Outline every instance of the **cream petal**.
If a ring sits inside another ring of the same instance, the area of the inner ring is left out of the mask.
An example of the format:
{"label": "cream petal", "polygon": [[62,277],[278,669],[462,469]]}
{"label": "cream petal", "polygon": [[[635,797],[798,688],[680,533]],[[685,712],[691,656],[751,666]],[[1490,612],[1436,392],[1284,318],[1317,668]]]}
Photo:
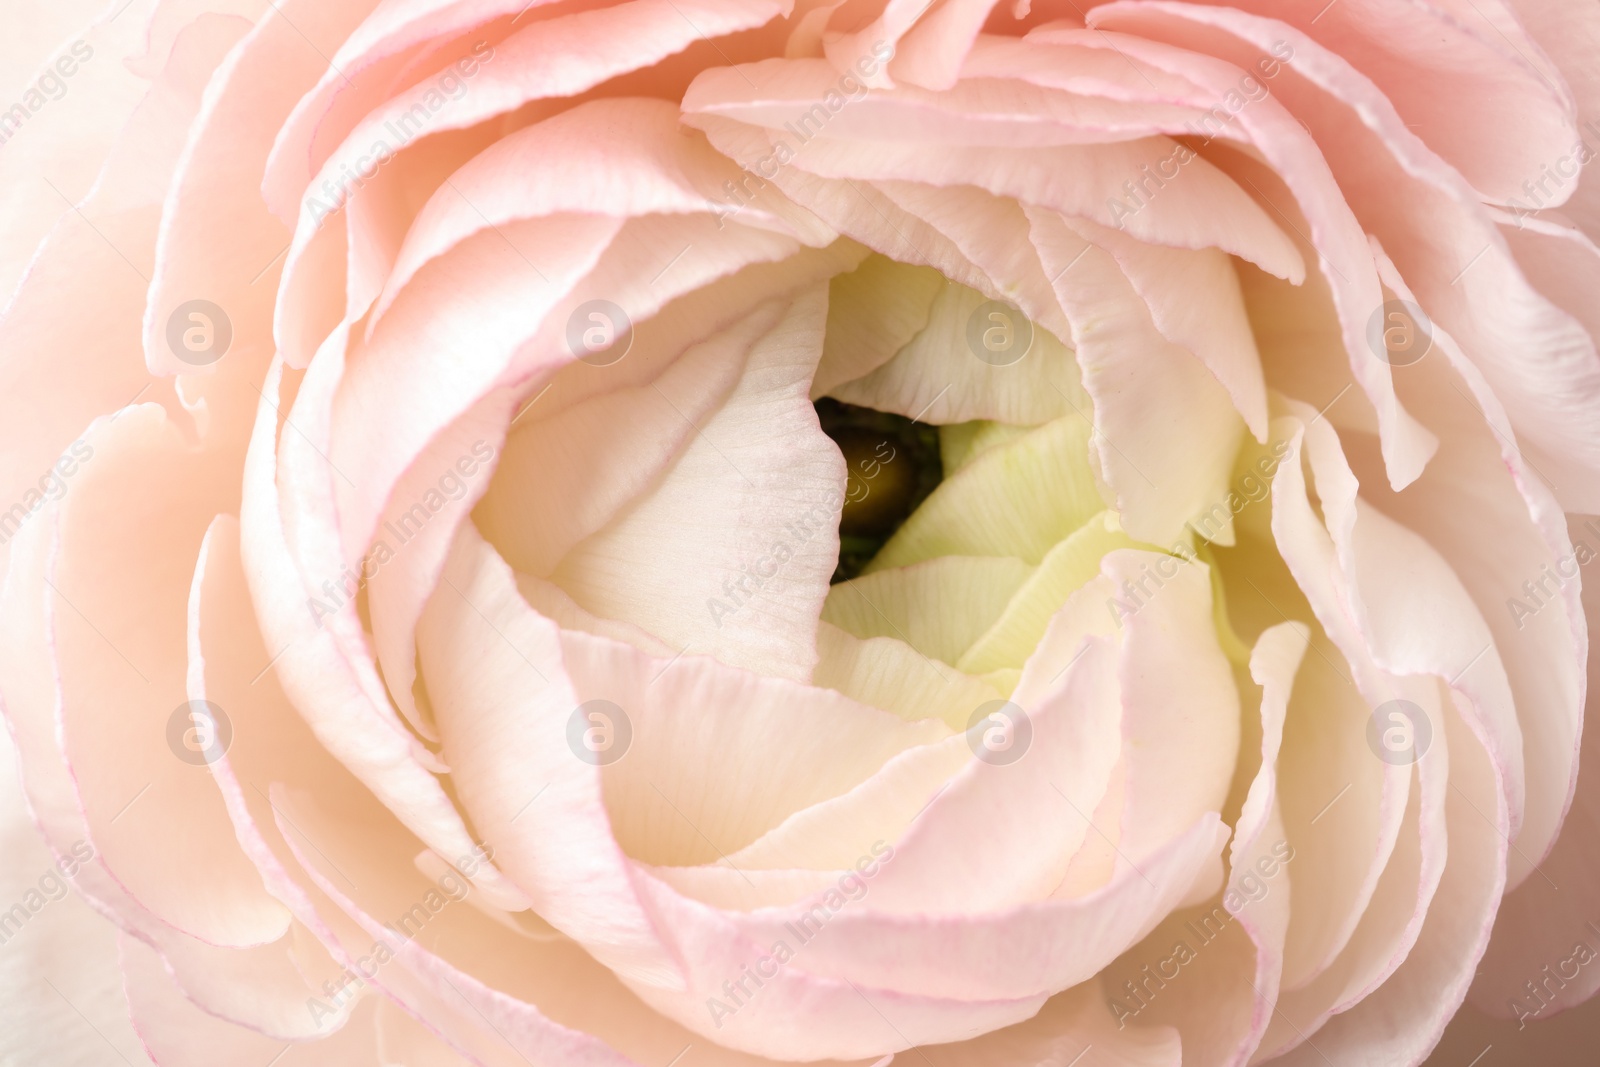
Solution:
{"label": "cream petal", "polygon": [[[436,599],[424,621],[420,649],[451,764],[459,769],[463,800],[506,866],[530,892],[541,915],[574,937],[657,1009],[698,1032],[714,1029],[705,1014],[705,994],[717,990],[736,942],[714,932],[715,915],[672,895],[662,898],[643,874],[630,868],[611,837],[596,768],[572,758],[564,734],[583,689],[574,689],[561,669],[556,635],[512,593],[509,571],[480,543],[476,550],[461,541],[464,556],[457,585],[462,598]],[[740,1035],[721,1030],[718,1042],[753,1051],[769,1048],[812,1058],[904,1046],[896,1036],[886,1034],[878,1008],[841,983],[822,983],[792,970],[780,974],[779,985],[787,989],[760,1003],[776,1008],[740,1013]],[[754,682],[706,660],[680,660],[663,671],[626,648],[570,633],[563,639],[569,654],[601,651],[630,665],[628,675],[601,669],[583,687],[631,675],[635,688],[654,700],[684,700],[646,688],[653,671],[669,689],[724,678],[727,684],[756,684],[823,708],[840,699],[777,680]],[[965,1005],[916,1000],[903,1005],[916,1014],[911,1029],[932,1039],[991,1029],[1036,1009],[1037,1001]],[[530,653],[539,657],[547,683],[532,686],[543,713],[529,716],[520,700],[516,716],[500,722],[488,694],[497,691],[502,699],[527,688],[509,680],[531,666]],[[508,645],[519,654],[495,653],[495,672],[452,646],[470,635],[475,644]],[[880,730],[898,720],[862,709],[851,713],[864,729]],[[821,1013],[831,1020],[825,1032],[807,1022]],[[648,919],[638,893],[651,892]],[[508,750],[520,753],[515,765],[502,759]],[[465,708],[475,709],[478,723],[466,721]],[[892,1009],[901,1000],[878,998]],[[677,918],[658,914],[669,906]],[[496,719],[486,731],[485,715]]]}
{"label": "cream petal", "polygon": [[[1375,663],[1398,675],[1436,675],[1474,708],[1498,776],[1504,777],[1513,834],[1522,826],[1527,784],[1522,737],[1507,676],[1487,625],[1450,566],[1419,536],[1356,497],[1345,538],[1334,536],[1349,583],[1345,600],[1373,650]],[[1513,855],[1509,878],[1519,880],[1533,860]],[[1320,466],[1318,440],[1313,435],[1310,448],[1314,466]],[[1322,496],[1325,513],[1335,513],[1331,495]],[[1558,796],[1567,792],[1566,782],[1553,783]],[[1399,574],[1408,577],[1404,593],[1396,582]],[[1452,620],[1449,628],[1438,624],[1444,619]],[[1343,521],[1332,521],[1336,531]]]}
{"label": "cream petal", "polygon": [[[134,55],[142,45],[154,0],[134,0],[125,19],[109,20],[103,7],[73,2],[34,12],[7,37],[14,81],[38,76],[41,64],[65,55],[74,67],[70,91],[52,103],[47,121],[12,124],[0,165],[0,188],[7,190],[0,207],[0,290],[8,301],[24,276],[32,271],[42,242],[73,217],[72,206],[91,194],[108,159],[125,139],[126,125],[150,90],[149,73],[136,73],[121,61]],[[42,42],[39,34],[52,35]]]}
{"label": "cream petal", "polygon": [[1056,545],[1011,593],[1002,611],[986,614],[991,622],[954,663],[962,670],[976,675],[1008,667],[1022,667],[1043,638],[1057,609],[1078,589],[1100,573],[1100,560],[1113,549],[1139,547],[1137,543],[1121,532],[1111,512],[1093,518]]}
{"label": "cream petal", "polygon": [[[1175,558],[1133,549],[1116,549],[1100,560],[1101,575],[1074,594],[1062,616],[1090,633],[1115,633],[1120,649],[1121,728],[1126,797],[1120,820],[1119,855],[1134,865],[1178,835],[1204,813],[1220,811],[1228,791],[1239,746],[1239,697],[1230,668],[1215,635],[1209,567],[1198,561],[1185,563]],[[1026,667],[1014,699],[1027,699],[1039,676],[1055,664],[1047,649]],[[1120,610],[1131,599],[1132,613]]]}
{"label": "cream petal", "polygon": [[[912,1005],[922,998],[943,998],[953,1021],[1001,1011],[1006,1002],[987,998],[1014,997],[1013,1008],[1036,1003],[1032,990],[1059,990],[1089,979],[1123,950],[1149,932],[1187,893],[1199,868],[1221,848],[1227,832],[1212,816],[1197,823],[1144,866],[1144,875],[1126,867],[1102,890],[1077,900],[1038,902],[990,914],[884,916],[873,911],[875,880],[867,880],[866,908],[817,901],[751,913],[722,912],[709,927],[717,942],[700,942],[698,928],[692,965],[704,965],[707,977],[739,955],[741,944],[769,946],[778,940],[798,940],[795,968],[824,979],[898,990]],[[714,918],[708,908],[683,902],[664,912],[696,928]],[[664,908],[668,901],[666,889],[641,878],[645,891]],[[883,858],[881,871],[892,871],[899,853]],[[738,976],[740,964],[734,963],[729,973]]]}
{"label": "cream petal", "polygon": [[1443,722],[1450,754],[1451,789],[1447,798],[1448,857],[1442,879],[1416,943],[1400,967],[1384,982],[1380,995],[1370,996],[1335,1018],[1299,1047],[1281,1057],[1278,1062],[1298,1067],[1366,1054],[1386,1063],[1417,1064],[1430,1051],[1461,1003],[1484,950],[1503,887],[1509,829],[1504,785],[1481,740],[1482,722],[1470,722],[1470,713],[1458,705],[1455,715],[1447,710]]}
{"label": "cream petal", "polygon": [[[1578,121],[1583,131],[1592,132],[1593,124],[1600,115],[1600,73],[1590,61],[1595,47],[1600,46],[1600,14],[1582,5],[1568,5],[1555,0],[1508,0],[1508,5],[1516,14],[1524,30],[1551,59],[1576,99]],[[1576,192],[1563,205],[1563,210],[1575,219],[1591,239],[1600,239],[1600,184],[1588,171],[1579,174]],[[1539,160],[1566,169],[1575,161],[1568,146],[1553,157]],[[1540,207],[1542,203],[1523,200],[1520,207]],[[1548,181],[1541,170],[1540,179]]]}
{"label": "cream petal", "polygon": [[1059,1063],[1082,1067],[1177,1067],[1182,1063],[1183,1045],[1177,1031],[1166,1027],[1115,1027],[1098,981],[1093,981],[1051,999],[1032,1020],[962,1043],[919,1050],[937,1056],[940,1067],[977,1067],[998,1062],[1017,1067],[1045,1067]]}
{"label": "cream petal", "polygon": [[[559,630],[532,612],[517,594],[513,574],[469,525],[462,527],[443,577],[447,586],[436,593],[418,627],[418,648],[439,727],[463,804],[541,916],[623,976],[637,975],[647,982],[682,986],[679,968],[645,914],[628,879],[626,859],[613,837],[603,803],[599,768],[576,759],[567,742],[568,721],[583,699],[565,672]],[[496,641],[495,645],[468,654],[461,642]],[[480,661],[485,651],[493,652],[492,672]],[[504,760],[505,752],[519,752],[519,763]]]}
{"label": "cream petal", "polygon": [[[1339,10],[1292,9],[1260,0],[1245,0],[1230,7],[1291,25],[1350,62],[1388,99],[1406,124],[1417,131],[1430,147],[1475,185],[1486,201],[1525,196],[1523,181],[1572,148],[1575,138],[1572,104],[1525,31],[1500,6],[1453,0],[1419,5],[1363,0]],[[1430,40],[1426,50],[1407,47],[1400,42]]]}
{"label": "cream petal", "polygon": [[571,630],[625,642],[656,658],[670,660],[675,653],[671,647],[632,624],[599,617],[586,611],[557,586],[545,580],[519,571],[516,575],[516,585],[523,599],[540,615],[554,622],[563,630]]}
{"label": "cream petal", "polygon": [[[287,914],[263,892],[259,878],[238,849],[219,799],[185,741],[187,725],[171,725],[178,708],[188,714],[184,692],[187,577],[214,510],[230,506],[238,454],[205,455],[187,446],[180,431],[157,405],[143,405],[100,423],[84,440],[93,455],[56,511],[40,524],[56,535],[35,548],[49,551],[35,579],[48,586],[41,623],[50,649],[62,746],[97,860],[128,894],[166,922],[202,941],[232,948],[273,942],[286,931]],[[124,537],[105,539],[108,522],[123,528]],[[169,833],[180,822],[185,834]]]}
{"label": "cream petal", "polygon": [[[475,521],[509,558],[524,566],[537,566],[540,551],[563,555],[568,546],[559,539],[541,546],[529,533],[547,532],[548,523],[530,516],[530,507],[541,517],[549,510],[536,507],[539,497],[519,492],[538,444],[550,436],[537,430],[545,421],[561,422],[573,407],[603,396],[606,382],[623,391],[633,382],[640,391],[666,376],[692,379],[692,365],[673,371],[675,358],[696,339],[735,325],[746,313],[728,311],[756,305],[832,274],[859,257],[837,246],[825,252],[803,253],[782,264],[755,265],[670,303],[661,313],[637,325],[627,362],[605,367],[569,363],[513,415],[505,407],[513,392],[502,387],[482,399],[426,447],[391,495],[362,569],[378,567],[371,581],[374,637],[391,695],[418,729],[428,734],[432,729],[410,703],[414,675],[413,631],[428,596],[435,587],[455,531],[456,517],[487,489]],[[619,509],[629,502],[629,493],[647,484],[633,477],[636,454],[626,463],[611,463],[585,480],[584,493]],[[673,387],[669,418],[687,433],[684,417],[695,419],[699,398]],[[475,477],[461,501],[447,500],[439,491],[452,465]],[[501,440],[521,420],[524,425],[505,442],[493,480],[477,472],[486,450],[492,459]],[[593,448],[627,445],[627,439],[603,433]],[[617,482],[606,490],[596,480],[610,474]],[[435,522],[433,516],[448,508],[450,516]],[[383,562],[385,551],[396,561]]]}
{"label": "cream petal", "polygon": [[[1231,895],[1241,928],[1255,945],[1255,958],[1248,984],[1251,996],[1230,998],[1249,1005],[1248,1017],[1240,1012],[1239,1021],[1246,1024],[1224,1038],[1234,1046],[1218,1050],[1235,1062],[1255,1051],[1271,1020],[1284,964],[1284,945],[1292,907],[1293,875],[1283,892],[1272,894],[1269,879],[1294,861],[1295,854],[1285,835],[1279,804],[1278,760],[1293,684],[1309,646],[1309,632],[1299,624],[1283,623],[1266,630],[1252,648],[1249,667],[1251,679],[1260,689],[1261,761],[1241,809],[1229,857],[1230,878],[1223,897],[1226,908]],[[1267,889],[1254,888],[1266,881]]]}
{"label": "cream petal", "polygon": [[909,721],[936,717],[955,730],[965,730],[974,710],[983,704],[1003,697],[990,680],[980,680],[937,662],[895,637],[881,636],[862,639],[823,620],[818,626],[818,663],[811,679],[813,685],[838,691],[856,701],[887,710]]}
{"label": "cream petal", "polygon": [[1165,339],[1155,328],[1150,311],[1109,254],[1076,230],[1071,219],[1030,207],[1033,239],[1073,328],[1073,340],[1086,391],[1093,400],[1099,466],[1115,496],[1122,523],[1132,537],[1159,545],[1172,545],[1182,534],[1184,524],[1226,495],[1231,464],[1245,428],[1225,390],[1198,359]]}
{"label": "cream petal", "polygon": [[[884,845],[899,838],[953,776],[969,763],[973,755],[964,735],[954,735],[934,743],[911,748],[892,757],[878,771],[846,793],[821,801],[796,812],[754,841],[718,861],[722,874],[758,871],[811,871],[827,873],[829,881],[835,881]],[[802,894],[773,903],[790,903]]]}
{"label": "cream petal", "polygon": [[1238,278],[1231,259],[1216,248],[1186,249],[1137,242],[1123,233],[1084,222],[1076,223],[1082,233],[1110,253],[1149,309],[1154,326],[1168,340],[1194,354],[1228,392],[1236,408],[1259,443],[1266,440],[1268,416],[1266,387],[1254,338],[1245,312]]}
{"label": "cream petal", "polygon": [[[1379,241],[1429,316],[1457,341],[1500,397],[1530,459],[1549,472],[1564,507],[1600,512],[1594,468],[1600,463],[1594,406],[1600,402],[1600,355],[1582,326],[1534,288],[1512,258],[1491,214],[1459,174],[1436,156],[1406,126],[1392,106],[1341,57],[1282,30],[1296,50],[1290,73],[1273,90],[1311,129],[1350,207]],[[1243,63],[1253,60],[1279,30],[1207,8],[1204,18],[1219,25],[1211,46]],[[1416,464],[1397,464],[1387,427],[1384,441],[1393,485],[1407,485]],[[1352,312],[1363,319],[1382,302],[1370,289]],[[1349,323],[1346,329],[1353,361],[1361,345]],[[1252,107],[1240,113],[1241,123],[1272,110]],[[1342,263],[1362,262],[1352,249],[1336,258]],[[1383,420],[1385,404],[1368,388]],[[1183,36],[1193,40],[1195,27],[1186,24]],[[1141,33],[1165,32],[1145,24]],[[1364,359],[1369,368],[1384,361]]]}
{"label": "cream petal", "polygon": [[517,570],[547,576],[586,538],[602,531],[681,459],[701,427],[726,404],[745,370],[751,348],[776,326],[785,309],[775,301],[757,307],[732,327],[688,349],[653,380],[588,396],[555,412],[538,411],[507,443],[506,456],[498,468],[484,523],[500,533],[494,542]]}
{"label": "cream petal", "polygon": [[846,793],[903,751],[944,739],[950,730],[935,720],[908,721],[855,704],[832,692],[744,675],[702,658],[679,658],[669,670],[631,647],[570,632],[562,637],[565,660],[584,700],[609,699],[622,708],[631,725],[632,741],[623,758],[607,765],[601,778],[613,833],[629,855],[644,862],[679,865],[711,863],[751,843],[795,813]]}
{"label": "cream petal", "polygon": [[811,389],[814,400],[842,384],[869,374],[888,361],[926,327],[934,299],[944,284],[938,272],[926,267],[907,266],[874,253],[853,271],[838,275],[829,282],[829,307],[823,351]]}
{"label": "cream petal", "polygon": [[[719,235],[712,216],[649,216],[626,223],[591,215],[567,215],[507,225],[475,236],[412,283],[349,368],[335,403],[331,460],[341,469],[363,472],[360,492],[338,481],[345,552],[358,553],[375,527],[382,496],[432,437],[492,388],[517,384],[576,361],[565,337],[569,320],[587,300],[604,299],[624,309],[631,321],[644,322],[675,297],[754,263],[781,260],[798,249],[794,240],[734,225]],[[542,246],[541,266],[533,269],[508,241]],[[478,294],[473,302],[459,300],[463,285]],[[440,352],[456,352],[456,359],[440,359]]]}
{"label": "cream petal", "polygon": [[[323,51],[331,51],[374,6],[375,1],[284,0],[271,6],[220,67],[200,106],[163,207],[143,326],[144,357],[153,374],[169,374],[186,369],[166,343],[167,322],[178,306],[201,297],[223,308],[239,341],[253,343],[270,329],[277,261],[288,245],[290,232],[268,212],[259,195],[260,177],[274,133],[301,94],[324,69]],[[226,231],[226,242],[214,238]]]}
{"label": "cream petal", "polygon": [[815,625],[838,554],[837,514],[844,501],[844,464],[838,449],[822,432],[809,398],[811,377],[821,352],[827,293],[819,287],[798,297],[779,319],[762,321],[745,337],[730,340],[749,346],[743,373],[722,406],[706,420],[653,490],[642,496],[626,514],[572,548],[555,571],[552,579],[592,613],[633,623],[677,648],[770,676],[807,680],[815,663]]}
{"label": "cream petal", "polygon": [[214,1017],[186,998],[163,968],[161,956],[125,933],[119,939],[121,965],[133,1025],[148,1054],[163,1067],[196,1067],[217,1062],[221,1056],[234,1063],[271,1062],[289,1067],[378,1066],[374,1017],[375,1002],[367,1000],[348,1024],[330,1037],[308,1043],[286,1043]]}
{"label": "cream petal", "polygon": [[972,459],[995,446],[1013,441],[1029,432],[1032,427],[1010,426],[1002,423],[982,421],[946,425],[939,427],[940,455],[944,475],[947,479]]}
{"label": "cream petal", "polygon": [[[1047,889],[1064,875],[1066,861],[1088,829],[1081,819],[1043,827],[1056,835],[1042,843],[1038,826],[1027,830],[998,815],[991,797],[1043,811],[1062,798],[1079,813],[1094,804],[1116,757],[1114,724],[1119,717],[1132,721],[1124,728],[1140,748],[1160,748],[1143,732],[1163,703],[1144,676],[1163,673],[1146,661],[1135,671],[1123,666],[1125,695],[1137,701],[1119,713],[1104,638],[1092,638],[1089,648],[1070,662],[1067,681],[1058,686],[1040,672],[1025,675],[1018,697],[1028,702],[1034,741],[1023,759],[1011,766],[972,762],[933,797],[870,880],[864,909],[832,917],[826,939],[807,943],[806,969],[929,994],[1016,995],[1042,984],[1082,980],[1100,963],[1070,979],[1066,969],[1119,938],[1138,937],[1186,894],[1205,861],[1214,823],[1209,815],[1153,847],[1135,839],[1145,871],[1126,864],[1108,889],[1082,899],[1021,906],[991,917],[970,917],[970,909],[1018,903],[995,892],[1026,894],[1030,886]],[[982,926],[992,939],[1068,937],[1079,949],[1041,970],[1006,953],[995,956],[994,941],[973,941]],[[943,772],[937,759],[919,752],[899,758],[895,773],[857,796],[909,807],[912,799],[901,792],[901,772],[931,773],[930,784]],[[944,912],[960,903],[942,923],[961,938],[945,946],[942,967],[918,967],[935,949],[918,940],[931,936],[925,924],[905,915],[893,925],[879,915],[911,909],[914,915]],[[1132,625],[1173,630],[1191,598],[1173,590]],[[1061,616],[1056,640],[1070,642],[1085,631],[1076,615],[1100,612],[1100,602],[1086,596]],[[1113,900],[1126,909],[1111,927],[1100,921],[1092,948],[1076,924]],[[755,913],[745,925],[778,937],[782,920]],[[1065,708],[1095,708],[1098,725],[1064,718]],[[891,935],[897,948],[868,955],[866,944]],[[950,953],[976,952],[983,944],[983,959],[952,966]],[[1159,756],[1139,757],[1137,776],[1159,770]],[[1139,911],[1157,891],[1168,901],[1151,914]],[[1145,657],[1143,638],[1132,639],[1123,655]],[[1231,773],[1232,748],[1217,778],[1222,789]],[[1180,818],[1189,805],[1179,796],[1170,805]],[[1193,737],[1174,741],[1174,749],[1193,750]],[[1211,776],[1199,774],[1201,791]],[[1209,621],[1209,603],[1198,604]],[[966,845],[953,855],[951,842]]]}
{"label": "cream petal", "polygon": [[417,703],[413,690],[416,679],[414,632],[416,621],[436,583],[458,524],[467,517],[490,485],[500,457],[493,444],[510,421],[517,398],[508,390],[495,390],[433,440],[400,479],[384,511],[384,519],[360,564],[325,580],[321,589],[311,582],[316,615],[334,614],[357,581],[365,578],[373,643],[388,693],[413,729],[433,743],[438,735]]}
{"label": "cream petal", "polygon": [[995,196],[969,186],[945,188],[913,182],[884,181],[875,184],[891,201],[937,228],[990,280],[986,290],[997,292],[1059,339],[1071,333],[1032,244],[1026,240],[1028,222],[1025,213],[1015,201]]}
{"label": "cream petal", "polygon": [[[1534,863],[1550,848],[1576,779],[1583,687],[1583,624],[1577,588],[1563,572],[1579,569],[1584,551],[1566,536],[1566,524],[1552,492],[1515,446],[1515,434],[1492,392],[1447,332],[1436,328],[1433,342],[1460,380],[1459,384],[1440,361],[1421,361],[1408,376],[1407,391],[1427,398],[1427,420],[1447,446],[1432,469],[1404,494],[1392,495],[1375,486],[1368,494],[1377,506],[1423,536],[1458,575],[1487,623],[1512,688],[1522,732],[1529,790],[1516,845]],[[1468,509],[1486,516],[1475,537],[1440,517]],[[1415,298],[1382,259],[1379,267],[1402,300]],[[1529,864],[1515,862],[1510,884],[1514,889],[1530,872]],[[1351,454],[1360,461],[1362,437],[1354,436]]]}
{"label": "cream petal", "polygon": [[[241,512],[242,550],[258,615],[281,684],[322,745],[379,795],[426,844],[445,855],[466,855],[474,846],[461,819],[428,767],[435,762],[404,727],[386,697],[371,661],[352,651],[331,625],[319,627],[307,601],[304,580],[288,545],[277,481],[278,420],[271,397],[280,392],[282,365],[276,362],[263,388],[254,434],[245,463],[245,486]],[[514,897],[517,892],[489,865],[482,881]],[[284,442],[308,442],[296,426],[283,435]],[[344,625],[347,608],[321,622]]]}
{"label": "cream petal", "polygon": [[976,639],[997,619],[1016,590],[1027,580],[1034,568],[1012,557],[940,556],[903,567],[880,570],[832,586],[822,607],[822,620],[861,638],[896,637],[926,656],[956,664]]}
{"label": "cream petal", "polygon": [[[1593,729],[1595,702],[1600,695],[1600,658],[1591,655],[1588,666],[1586,720],[1576,793],[1551,853],[1539,859],[1538,871],[1505,897],[1500,907],[1490,945],[1471,992],[1472,1003],[1485,1012],[1505,1018],[1575,1007],[1594,995],[1597,980],[1586,969],[1554,986],[1544,976],[1546,967],[1560,968],[1579,942],[1593,943],[1591,907],[1598,875],[1593,845],[1600,808],[1596,802],[1597,769],[1600,765],[1600,731]],[[1594,545],[1596,520],[1588,519],[1580,528],[1576,516],[1572,521],[1574,542]],[[1595,585],[1588,584],[1583,600],[1591,629],[1599,619]],[[1529,998],[1526,982],[1532,980],[1542,991],[1538,999]]]}
{"label": "cream petal", "polygon": [[990,420],[1016,425],[1037,425],[1089,406],[1072,353],[1056,337],[1029,322],[1025,327],[1033,332],[1027,350],[1003,366],[984,358],[971,344],[975,318],[987,329],[1008,329],[1007,349],[1021,343],[1021,326],[1010,318],[1016,313],[1006,308],[997,324],[986,294],[948,281],[933,300],[927,325],[889,360],[868,374],[832,388],[831,395],[843,401],[937,424]]}
{"label": "cream petal", "polygon": [[[1298,989],[1285,991],[1277,1001],[1277,1013],[1263,1046],[1263,1051],[1276,1051],[1321,1028],[1330,1017],[1349,1010],[1370,995],[1382,996],[1382,986],[1414,949],[1442,878],[1449,835],[1446,806],[1449,771],[1447,741],[1436,737],[1428,755],[1418,761],[1418,782],[1411,788],[1401,833],[1366,908],[1348,943],[1327,969]],[[1443,721],[1444,715],[1438,694],[1416,693],[1430,721]]]}
{"label": "cream petal", "polygon": [[[62,191],[40,181],[55,204],[69,208],[37,249],[16,292],[9,297],[0,322],[0,421],[14,430],[0,459],[0,500],[28,499],[33,483],[48,491],[52,465],[92,420],[140,399],[156,399],[167,387],[152,383],[139,355],[138,320],[144,302],[162,201],[182,150],[185,133],[198,108],[206,79],[247,26],[240,18],[199,19],[182,31],[157,79],[147,87],[106,153],[93,184],[78,202],[61,205]],[[96,78],[94,67],[120,66],[109,41],[94,33],[88,37],[108,54],[84,64],[85,83]],[[85,97],[93,97],[96,87],[74,81]],[[74,378],[74,388],[59,388],[63,372]],[[85,293],[93,293],[93,304],[85,308]]]}
{"label": "cream petal", "polygon": [[[1402,825],[1412,778],[1409,765],[1374,759],[1367,733],[1372,712],[1391,700],[1410,699],[1427,713],[1431,700],[1378,669],[1368,640],[1349,613],[1348,576],[1341,572],[1337,544],[1348,540],[1348,503],[1356,496],[1353,479],[1339,477],[1334,461],[1326,458],[1316,470],[1315,490],[1337,535],[1331,536],[1311,510],[1300,462],[1283,463],[1273,481],[1272,534],[1289,572],[1326,637],[1312,635],[1319,684],[1307,686],[1299,698],[1313,710],[1290,719],[1283,758],[1288,783],[1282,803],[1290,839],[1302,859],[1300,881],[1306,886],[1292,914],[1283,983],[1292,990],[1327,968],[1351,938],[1392,854]],[[1253,581],[1254,593],[1279,613],[1285,589],[1268,594]],[[1281,423],[1276,435],[1288,435],[1297,458],[1304,444],[1298,429]],[[1330,439],[1320,451],[1331,456],[1339,445]],[[1311,433],[1332,437],[1325,425],[1313,425]],[[1430,717],[1436,734],[1443,729]]]}
{"label": "cream petal", "polygon": [[[1260,106],[1228,110],[1225,95],[1236,90],[1246,72],[1236,65],[1190,51],[1192,34],[1163,33],[1169,17],[1181,17],[1187,13],[1162,11],[1119,16],[1105,21],[1120,27],[1131,20],[1140,35],[1120,34],[1117,47],[1186,77],[1215,95],[1217,106],[1232,115],[1267,162],[1276,169],[1311,222],[1311,239],[1322,259],[1340,319],[1342,336],[1353,374],[1378,412],[1391,481],[1398,489],[1411,482],[1438,445],[1394,399],[1388,363],[1374,358],[1364,336],[1369,315],[1382,301],[1362,228],[1316,139],[1274,95],[1261,100]],[[1293,40],[1298,56],[1315,49],[1309,42]],[[1163,36],[1184,37],[1183,46],[1159,43]],[[1257,57],[1254,48],[1241,49],[1253,62]],[[1277,86],[1281,95],[1289,86],[1287,78]],[[1094,40],[1091,31],[1085,31],[1084,40]]]}
{"label": "cream petal", "polygon": [[[1104,508],[1086,455],[1090,428],[1085,417],[1073,414],[1038,427],[1028,434],[985,451],[945,479],[895,533],[869,564],[868,573],[904,566],[945,555],[1014,557],[1036,565],[1054,546]],[[1042,484],[1057,487],[1054,493],[1038,494],[1035,489]]]}

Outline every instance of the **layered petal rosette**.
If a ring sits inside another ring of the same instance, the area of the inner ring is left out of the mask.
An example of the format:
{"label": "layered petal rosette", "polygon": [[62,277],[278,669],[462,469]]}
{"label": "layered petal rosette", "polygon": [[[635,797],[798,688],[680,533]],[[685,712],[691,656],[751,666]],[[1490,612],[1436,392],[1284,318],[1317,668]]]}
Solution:
{"label": "layered petal rosette", "polygon": [[1583,1002],[1600,983],[1598,927],[1594,767],[1578,777],[1588,635],[1580,592],[1600,540],[1600,256],[1591,157],[1600,22],[1555,2],[1109,3],[427,0],[130,0],[23,57],[38,73],[11,118],[0,327],[0,685],[32,817],[77,890],[116,927],[131,1022],[154,1063],[755,1067],[778,1062],[1012,1067],[1422,1063],[1463,1001],[1522,1022]]}

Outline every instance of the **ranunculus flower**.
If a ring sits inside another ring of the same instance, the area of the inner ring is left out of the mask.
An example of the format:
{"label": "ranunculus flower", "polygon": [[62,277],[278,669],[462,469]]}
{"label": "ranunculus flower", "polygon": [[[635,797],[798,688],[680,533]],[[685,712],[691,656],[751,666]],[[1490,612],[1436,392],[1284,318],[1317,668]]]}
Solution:
{"label": "ranunculus flower", "polygon": [[[774,1062],[1053,1065],[1419,1064],[1463,1002],[1526,1025],[1582,1001],[1600,985],[1596,768],[1578,774],[1588,636],[1580,591],[1600,544],[1600,497],[1600,185],[1586,170],[1600,126],[1600,14],[1567,0],[1288,3],[675,0],[131,0],[94,15],[25,16],[7,62],[0,339],[0,686],[31,814],[55,858],[0,915],[9,938],[70,884],[116,927],[131,1024],[157,1064],[749,1066]],[[35,1022],[29,1048],[63,1041]]]}

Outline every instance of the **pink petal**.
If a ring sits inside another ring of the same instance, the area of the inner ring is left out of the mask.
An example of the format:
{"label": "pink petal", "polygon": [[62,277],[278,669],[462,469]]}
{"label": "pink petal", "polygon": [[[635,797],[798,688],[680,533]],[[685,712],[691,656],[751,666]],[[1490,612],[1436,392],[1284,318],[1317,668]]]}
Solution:
{"label": "pink petal", "polygon": [[1074,327],[1072,340],[1088,394],[1094,401],[1099,466],[1115,496],[1122,523],[1132,537],[1154,544],[1171,545],[1181,536],[1186,522],[1226,495],[1233,457],[1245,429],[1226,392],[1195,357],[1166,340],[1156,329],[1149,310],[1110,255],[1061,216],[1030,207],[1033,242],[1054,282],[1056,293]]}
{"label": "pink petal", "polygon": [[[191,129],[163,208],[143,329],[144,352],[152,374],[171,374],[188,369],[166,345],[167,322],[178,305],[203,297],[223,308],[242,347],[265,335],[270,326],[276,261],[288,244],[290,231],[269,214],[259,195],[259,181],[274,134],[298,97],[324,69],[325,61],[313,41],[331,50],[373,6],[373,0],[362,3],[283,0],[281,11],[275,4],[221,64]],[[213,239],[219,231],[229,234],[226,242]]]}

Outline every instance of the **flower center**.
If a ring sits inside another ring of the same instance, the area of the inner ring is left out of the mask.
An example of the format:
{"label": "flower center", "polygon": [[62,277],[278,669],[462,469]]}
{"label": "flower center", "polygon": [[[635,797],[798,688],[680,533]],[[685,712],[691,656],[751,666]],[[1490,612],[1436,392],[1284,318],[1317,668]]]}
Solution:
{"label": "flower center", "polygon": [[821,427],[839,448],[847,466],[845,497],[839,522],[840,554],[832,582],[837,583],[857,576],[877,552],[942,480],[943,473],[937,428],[897,415],[823,398],[814,403]]}

